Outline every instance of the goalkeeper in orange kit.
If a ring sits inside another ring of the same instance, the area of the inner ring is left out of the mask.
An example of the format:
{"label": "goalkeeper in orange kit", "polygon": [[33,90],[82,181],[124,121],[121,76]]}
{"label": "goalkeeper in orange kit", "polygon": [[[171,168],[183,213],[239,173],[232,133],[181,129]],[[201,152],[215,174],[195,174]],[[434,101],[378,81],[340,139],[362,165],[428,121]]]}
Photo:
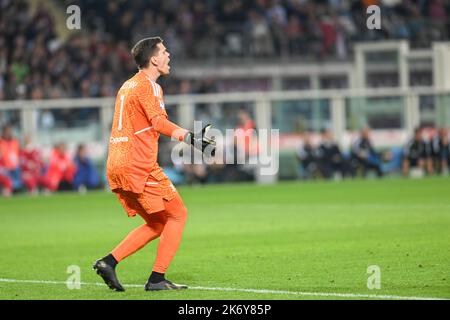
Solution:
{"label": "goalkeeper in orange kit", "polygon": [[107,177],[111,189],[116,195],[130,218],[138,214],[146,222],[134,230],[116,247],[106,256],[96,261],[93,267],[111,289],[118,291],[125,291],[115,274],[115,267],[121,261],[143,247],[151,241],[160,237],[152,272],[144,290],[161,290],[184,289],[188,286],[174,284],[165,278],[165,273],[178,249],[187,217],[187,210],[174,186],[157,163],[158,143],[159,134],[162,134],[193,145],[204,152],[208,151],[214,155],[215,141],[205,136],[211,125],[203,128],[202,132],[195,134],[169,121],[165,108],[162,88],[155,82],[159,77],[170,74],[170,55],[160,37],[142,39],[133,48],[131,53],[140,71],[125,82],[119,90],[117,96],[109,146],[107,165]]}

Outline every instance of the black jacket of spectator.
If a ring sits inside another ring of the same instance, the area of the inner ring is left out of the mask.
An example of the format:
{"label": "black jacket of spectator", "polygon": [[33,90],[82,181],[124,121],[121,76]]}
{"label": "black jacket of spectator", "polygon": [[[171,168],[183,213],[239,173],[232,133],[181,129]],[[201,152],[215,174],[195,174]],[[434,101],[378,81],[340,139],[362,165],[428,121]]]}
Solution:
{"label": "black jacket of spectator", "polygon": [[433,157],[437,160],[450,160],[450,144],[448,143],[444,143],[441,138],[441,137],[437,136],[432,140],[431,145],[431,153]]}
{"label": "black jacket of spectator", "polygon": [[413,138],[405,146],[403,154],[404,158],[409,160],[411,166],[417,166],[420,159],[421,160],[425,160],[430,157],[432,153],[432,149],[430,144],[421,139],[419,140]]}
{"label": "black jacket of spectator", "polygon": [[351,159],[354,172],[360,167],[362,167],[365,176],[368,170],[375,170],[378,176],[381,177],[383,174],[381,168],[380,158],[378,154],[375,150],[370,141],[370,140],[364,137],[360,137],[352,144],[351,151]]}
{"label": "black jacket of spectator", "polygon": [[323,142],[319,147],[317,152],[320,160],[320,168],[322,173],[324,177],[328,178],[332,178],[335,172],[340,172],[342,176],[346,176],[350,172],[349,167],[347,161],[342,154],[338,145],[334,142]]}

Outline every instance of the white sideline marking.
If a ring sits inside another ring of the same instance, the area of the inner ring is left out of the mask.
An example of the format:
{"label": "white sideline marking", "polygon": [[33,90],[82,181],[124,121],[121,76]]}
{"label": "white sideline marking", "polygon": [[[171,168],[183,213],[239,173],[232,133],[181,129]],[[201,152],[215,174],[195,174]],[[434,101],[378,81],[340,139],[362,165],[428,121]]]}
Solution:
{"label": "white sideline marking", "polygon": [[[257,289],[234,288],[212,287],[193,286],[188,289],[195,290],[218,291],[227,291],[242,292],[264,294],[280,294],[304,296],[334,297],[351,298],[364,298],[381,299],[404,300],[449,300],[445,298],[425,297],[404,296],[390,295],[355,294],[351,293],[336,293],[314,292],[307,292],[289,291],[279,290]],[[0,278],[0,282],[11,283],[49,284],[66,284],[65,281],[35,280],[28,280],[10,279]],[[80,282],[79,285],[107,286],[103,283],[96,283]],[[124,287],[138,287],[143,288],[143,285],[131,284],[125,284]]]}

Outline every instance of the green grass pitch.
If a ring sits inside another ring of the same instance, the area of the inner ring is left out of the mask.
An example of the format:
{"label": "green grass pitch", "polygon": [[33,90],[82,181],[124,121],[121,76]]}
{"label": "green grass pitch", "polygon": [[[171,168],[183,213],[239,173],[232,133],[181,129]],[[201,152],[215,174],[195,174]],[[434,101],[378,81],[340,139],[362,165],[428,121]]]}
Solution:
{"label": "green grass pitch", "polygon": [[[167,277],[174,282],[189,284],[193,289],[177,292],[144,292],[143,287],[149,275],[154,259],[157,240],[118,265],[118,276],[123,284],[131,284],[124,293],[111,292],[105,285],[94,285],[102,280],[90,269],[93,262],[108,252],[132,229],[142,223],[139,217],[128,219],[113,194],[98,192],[81,195],[71,193],[37,197],[20,196],[10,199],[0,199],[0,299],[296,299],[368,299],[388,296],[450,298],[450,178],[431,178],[422,180],[393,179],[381,180],[333,182],[283,183],[271,186],[243,185],[221,185],[201,187],[180,187],[179,190],[189,211],[188,221],[179,251],[167,273]],[[81,289],[69,290],[64,283],[69,276],[66,268],[71,265],[78,265],[81,269]],[[381,273],[381,288],[369,290],[367,268],[372,265],[379,266]],[[269,290],[244,292],[236,289]],[[225,290],[220,288],[232,288],[237,290]],[[38,281],[56,281],[51,283]]]}

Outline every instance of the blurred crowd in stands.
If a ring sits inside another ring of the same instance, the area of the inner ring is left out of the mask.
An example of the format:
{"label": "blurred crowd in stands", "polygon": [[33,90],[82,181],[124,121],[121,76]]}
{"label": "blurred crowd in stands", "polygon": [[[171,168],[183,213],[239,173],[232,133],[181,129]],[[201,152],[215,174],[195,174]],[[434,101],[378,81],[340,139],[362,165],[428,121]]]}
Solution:
{"label": "blurred crowd in stands", "polygon": [[[31,99],[114,96],[117,88],[125,79],[136,71],[128,50],[137,40],[150,35],[160,35],[178,62],[191,58],[205,62],[207,58],[228,57],[296,57],[333,58],[346,59],[351,52],[353,41],[388,39],[409,39],[412,46],[429,46],[432,41],[448,40],[450,2],[441,0],[363,0],[359,1],[341,0],[257,0],[251,1],[229,0],[164,0],[109,1],[103,0],[67,0],[59,2],[63,13],[68,5],[75,4],[81,7],[82,29],[80,33],[71,33],[67,39],[62,39],[55,31],[55,20],[46,7],[40,7],[32,13],[26,0],[0,0],[0,100],[6,100],[26,98]],[[366,26],[366,8],[373,4],[380,6],[383,17],[381,31],[369,30]],[[214,89],[209,78],[189,86],[191,92],[209,92]],[[171,88],[182,89],[181,83],[167,85],[169,94]]]}
{"label": "blurred crowd in stands", "polygon": [[[29,0],[0,0],[0,100],[76,98],[115,96],[118,87],[137,70],[129,54],[130,47],[139,39],[152,35],[160,35],[178,63],[189,60],[206,63],[219,59],[248,58],[255,59],[327,59],[346,60],[352,53],[353,41],[393,39],[408,39],[412,47],[427,47],[432,41],[449,40],[450,2],[442,0],[260,0],[249,1],[229,0],[138,0],[134,1],[78,0],[57,1],[63,15],[67,6],[75,4],[81,7],[82,29],[78,32],[69,32],[66,38],[56,32],[56,20],[46,6],[37,5],[37,10],[32,10]],[[304,146],[298,155],[302,174],[305,178],[318,176],[329,178],[339,174],[344,177],[353,176],[373,170],[380,177],[394,165],[403,169],[404,174],[421,171],[429,174],[448,171],[448,134],[443,130],[434,137],[423,140],[423,130],[419,129],[405,149],[378,154],[370,142],[370,131],[366,128],[348,153],[340,151],[329,130],[321,133],[322,143],[318,146],[312,146],[306,133]],[[70,157],[64,144],[55,145],[50,155],[44,160],[39,149],[31,145],[25,136],[21,144],[13,137],[10,125],[19,128],[20,114],[15,111],[0,111],[0,126],[4,126],[0,143],[0,187],[6,196],[14,190],[27,189],[33,194],[39,189],[50,192],[60,188],[81,190],[102,185],[88,156],[86,146],[80,145],[74,158]],[[217,181],[233,181],[238,178],[253,179],[252,169],[234,165],[222,167],[209,166],[173,167],[172,174],[185,182],[205,182],[207,177]],[[39,114],[39,129],[51,129],[58,125],[63,128],[72,127],[76,121],[98,123],[99,112],[92,108],[81,109],[45,110]],[[165,94],[211,93],[225,90],[216,79],[208,78],[194,81],[162,79]],[[371,5],[379,5],[382,13],[382,29],[377,31],[366,28],[366,8]],[[254,127],[251,118],[240,112],[238,127]],[[266,85],[258,83],[258,88]]]}
{"label": "blurred crowd in stands", "polygon": [[[320,134],[320,141],[313,142],[312,131],[302,134],[302,144],[296,155],[299,165],[299,179],[342,179],[368,176],[371,172],[380,178],[387,174],[401,173],[406,177],[420,177],[437,175],[448,175],[450,166],[450,154],[449,133],[448,129],[430,130],[426,128],[417,128],[413,135],[403,147],[384,150],[377,149],[372,145],[370,128],[365,127],[347,150],[341,150],[330,129],[324,129]],[[0,188],[4,196],[9,196],[16,191],[27,190],[31,195],[39,192],[50,193],[59,190],[76,190],[80,192],[103,187],[106,183],[103,172],[98,171],[89,156],[87,147],[82,144],[77,147],[73,157],[70,157],[66,146],[63,142],[55,145],[45,161],[40,150],[31,144],[29,137],[24,137],[22,144],[14,137],[10,126],[4,126],[0,138]],[[230,152],[233,156],[233,163],[226,163],[225,159],[222,164],[188,164],[175,161],[171,158],[173,143],[163,140],[160,145],[160,151],[158,161],[166,174],[175,184],[196,184],[247,181],[255,181],[257,166],[251,165],[249,159],[259,155],[259,147],[255,124],[247,110],[240,110],[237,115],[238,121],[233,139],[230,144],[221,143],[217,146],[224,149],[222,153],[225,158]],[[239,154],[243,156],[244,161],[238,159]]]}
{"label": "blurred crowd in stands", "polygon": [[415,129],[413,137],[401,148],[394,148],[382,151],[375,149],[370,139],[370,127],[362,129],[359,136],[352,144],[348,152],[344,152],[334,140],[331,130],[322,130],[319,144],[312,144],[311,133],[306,133],[303,138],[303,143],[297,153],[300,169],[300,176],[305,179],[323,178],[328,179],[334,179],[351,178],[359,176],[366,176],[371,172],[381,177],[386,174],[401,170],[405,177],[416,177],[431,176],[435,174],[448,175],[450,166],[450,154],[449,133],[447,129],[433,130],[431,134],[422,127]]}
{"label": "blurred crowd in stands", "polygon": [[[83,144],[78,145],[72,158],[65,143],[57,143],[48,155],[44,157],[42,150],[31,143],[29,137],[22,137],[23,144],[13,134],[11,125],[7,125],[2,128],[0,139],[0,190],[4,196],[10,196],[14,192],[27,191],[31,194],[36,194],[40,192],[47,194],[60,190],[75,190],[81,192],[106,186],[106,180],[103,167],[99,170],[91,159],[87,146]],[[248,159],[257,155],[258,151],[255,132],[256,127],[248,111],[241,109],[236,113],[237,121],[234,135],[229,143],[221,142],[219,147],[226,149],[221,152],[223,163],[209,165],[203,164],[177,162],[170,158],[174,144],[169,138],[161,139],[157,161],[174,184],[196,184],[247,181],[255,181],[255,166],[248,164]],[[233,163],[225,164],[225,158],[229,152],[234,156]],[[242,155],[242,162],[237,161],[237,157]],[[184,144],[186,148],[192,150],[190,145]]]}
{"label": "blurred crowd in stands", "polygon": [[[345,58],[349,49],[350,42],[356,40],[394,39],[409,39],[417,45],[429,45],[430,41],[446,39],[448,25],[447,16],[450,11],[448,1],[438,0],[364,0],[360,1],[348,0],[255,0],[251,1],[231,0],[210,0],[202,1],[168,0],[164,1],[140,0],[132,1],[66,0],[66,4],[79,4],[84,10],[88,28],[111,36],[115,42],[130,41],[134,43],[139,39],[146,36],[150,30],[166,39],[174,55],[189,58],[195,58],[225,56],[271,56],[312,55],[316,56],[335,55],[341,58]],[[383,13],[382,30],[378,33],[369,32],[366,23],[367,17],[366,8],[371,5],[378,5]]]}
{"label": "blurred crowd in stands", "polygon": [[78,146],[74,158],[69,157],[66,146],[63,142],[55,145],[45,162],[41,150],[31,144],[29,137],[24,137],[22,144],[13,134],[12,127],[7,125],[2,128],[0,139],[0,188],[3,196],[11,196],[14,191],[26,190],[31,194],[36,194],[40,191],[47,193],[51,193],[58,190],[76,190],[83,192],[89,189],[94,189],[101,186],[101,182],[93,164],[88,155],[86,146],[82,144]]}

